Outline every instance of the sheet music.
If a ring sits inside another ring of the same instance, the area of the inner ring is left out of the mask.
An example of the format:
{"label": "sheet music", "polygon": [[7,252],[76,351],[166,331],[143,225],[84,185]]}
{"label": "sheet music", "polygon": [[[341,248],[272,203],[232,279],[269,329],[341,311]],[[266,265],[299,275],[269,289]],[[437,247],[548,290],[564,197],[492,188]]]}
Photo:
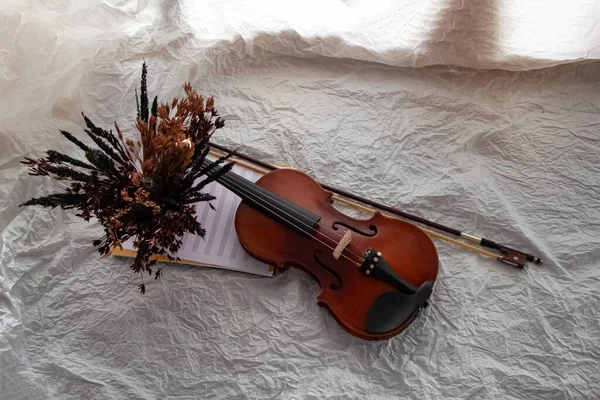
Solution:
{"label": "sheet music", "polygon": [[[212,182],[201,191],[212,194],[217,198],[211,202],[216,209],[212,211],[207,202],[196,203],[197,216],[202,226],[207,231],[204,239],[197,235],[185,234],[182,240],[182,245],[177,255],[182,260],[188,260],[208,264],[212,267],[227,269],[267,276],[273,276],[273,268],[269,265],[253,258],[244,250],[240,243],[235,230],[234,219],[237,208],[241,201],[239,197],[216,182]],[[235,165],[231,171],[253,182],[260,178],[260,173]],[[123,244],[124,250],[133,250],[132,241]],[[211,156],[207,156],[212,160],[216,159]]]}

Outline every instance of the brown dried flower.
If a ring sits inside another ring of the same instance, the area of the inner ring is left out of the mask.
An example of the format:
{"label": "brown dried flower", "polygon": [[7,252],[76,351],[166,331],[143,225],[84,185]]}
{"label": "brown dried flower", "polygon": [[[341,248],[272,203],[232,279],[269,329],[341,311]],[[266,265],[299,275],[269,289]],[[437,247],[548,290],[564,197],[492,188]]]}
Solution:
{"label": "brown dried flower", "polygon": [[215,131],[224,126],[224,122],[217,114],[212,97],[205,101],[188,82],[184,84],[185,98],[176,98],[169,104],[158,105],[157,97],[149,110],[146,83],[147,68],[144,62],[142,70],[141,93],[138,102],[138,113],[136,127],[140,135],[140,142],[126,139],[115,121],[116,136],[96,126],[84,115],[87,127],[85,131],[99,149],[92,149],[66,131],[60,132],[83,151],[87,161],[79,160],[53,150],[47,151],[47,157],[35,160],[27,158],[23,163],[29,166],[30,175],[50,175],[56,179],[71,182],[64,192],[33,199],[21,204],[79,210],[76,215],[88,221],[95,216],[104,228],[104,236],[92,243],[103,257],[109,255],[114,248],[121,247],[123,242],[132,239],[138,254],[131,266],[133,271],[142,275],[141,293],[146,293],[143,278],[145,271],[157,279],[161,276],[161,269],[153,271],[156,260],[150,260],[153,255],[165,256],[170,260],[177,260],[176,254],[182,243],[183,234],[187,232],[204,237],[206,231],[197,220],[195,203],[213,201],[215,196],[201,192],[205,186],[230,169],[231,163],[203,180],[198,179],[226,160],[230,154],[213,163],[206,160],[209,141]]}

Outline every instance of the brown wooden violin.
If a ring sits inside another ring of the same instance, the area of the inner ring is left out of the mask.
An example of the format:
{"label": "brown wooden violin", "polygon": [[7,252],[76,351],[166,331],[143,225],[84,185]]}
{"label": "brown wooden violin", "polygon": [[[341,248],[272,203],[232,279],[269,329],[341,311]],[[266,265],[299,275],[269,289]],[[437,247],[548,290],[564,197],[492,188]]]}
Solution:
{"label": "brown wooden violin", "polygon": [[[304,173],[291,169],[281,169],[246,155],[211,142],[210,146],[222,152],[232,154],[262,168],[264,175],[255,184],[230,171],[217,178],[217,182],[233,192],[242,199],[235,218],[235,226],[240,243],[249,254],[284,271],[291,266],[309,273],[320,285],[322,290],[317,299],[319,305],[327,308],[340,325],[352,335],[368,340],[388,339],[404,331],[427,304],[438,275],[439,261],[437,251],[430,237],[442,240],[521,270],[529,262],[542,265],[541,258],[494,241],[461,231],[324,184],[320,184]],[[342,213],[332,206],[333,199],[374,214],[369,220],[355,219]],[[396,218],[396,216],[430,227],[433,231]],[[257,170],[255,166],[236,161],[247,168]],[[456,240],[444,234],[455,236]]]}
{"label": "brown wooden violin", "polygon": [[432,240],[423,231],[413,224],[377,213],[367,220],[354,219],[335,209],[331,203],[333,193],[324,189],[308,175],[294,169],[280,169],[267,173],[254,183],[230,171],[218,177],[216,181],[242,199],[235,218],[235,226],[240,243],[251,256],[285,270],[290,267],[296,267],[310,274],[320,285],[322,290],[317,299],[319,305],[327,308],[340,325],[352,335],[368,340],[387,339],[404,331],[427,303],[438,274],[438,254]]}

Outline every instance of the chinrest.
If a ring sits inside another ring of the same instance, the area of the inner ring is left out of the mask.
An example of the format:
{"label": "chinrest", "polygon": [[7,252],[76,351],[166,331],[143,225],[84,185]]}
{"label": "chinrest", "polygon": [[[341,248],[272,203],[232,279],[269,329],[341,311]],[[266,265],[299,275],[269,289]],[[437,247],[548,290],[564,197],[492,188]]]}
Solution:
{"label": "chinrest", "polygon": [[367,332],[373,334],[382,334],[393,330],[408,322],[419,312],[420,308],[424,306],[433,289],[434,281],[425,281],[417,290],[414,294],[406,294],[399,291],[392,291],[381,294],[373,303],[367,315],[366,328]]}

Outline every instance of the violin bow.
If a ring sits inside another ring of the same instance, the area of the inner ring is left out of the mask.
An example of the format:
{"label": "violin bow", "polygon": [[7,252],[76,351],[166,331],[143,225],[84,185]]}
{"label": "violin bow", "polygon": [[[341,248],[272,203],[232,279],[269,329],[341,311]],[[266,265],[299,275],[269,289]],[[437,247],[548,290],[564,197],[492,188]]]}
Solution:
{"label": "violin bow", "polygon": [[[474,243],[480,246],[498,251],[500,255],[485,250],[459,241],[438,233],[421,227],[424,232],[430,236],[440,239],[501,262],[516,268],[523,269],[528,261],[540,265],[544,262],[542,259],[527,253],[499,243],[486,238],[481,238],[476,236],[423,218],[392,207],[387,206],[340,189],[335,188],[325,184],[319,183],[324,189],[337,194],[344,198],[334,196],[334,200],[357,208],[372,213],[376,211],[369,208],[345,199],[350,199],[370,206],[374,208],[421,224],[433,228],[451,235]],[[248,161],[259,166],[268,171],[276,170],[278,167],[261,161],[249,156],[228,148],[224,146],[209,142],[209,146],[228,154],[232,154],[238,158]],[[236,163],[259,172],[266,172],[258,170],[247,164],[236,161]]]}

